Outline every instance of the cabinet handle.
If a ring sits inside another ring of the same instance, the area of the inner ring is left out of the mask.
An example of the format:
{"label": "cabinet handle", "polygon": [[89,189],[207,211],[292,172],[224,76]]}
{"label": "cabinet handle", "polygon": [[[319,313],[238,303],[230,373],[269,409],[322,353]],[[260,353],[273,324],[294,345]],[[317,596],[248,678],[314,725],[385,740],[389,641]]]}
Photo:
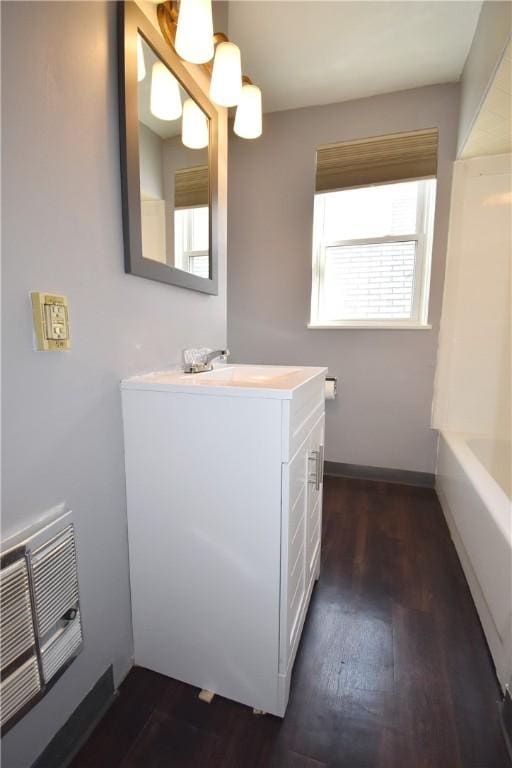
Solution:
{"label": "cabinet handle", "polygon": [[313,450],[310,456],[308,456],[309,461],[315,461],[314,472],[309,477],[309,482],[312,486],[313,484],[317,490],[318,488],[318,451]]}
{"label": "cabinet handle", "polygon": [[310,483],[315,485],[315,490],[319,491],[321,483],[322,476],[323,460],[323,446],[319,446],[319,450],[313,450],[312,454],[309,458],[310,461],[315,461],[315,471],[314,476],[310,479]]}

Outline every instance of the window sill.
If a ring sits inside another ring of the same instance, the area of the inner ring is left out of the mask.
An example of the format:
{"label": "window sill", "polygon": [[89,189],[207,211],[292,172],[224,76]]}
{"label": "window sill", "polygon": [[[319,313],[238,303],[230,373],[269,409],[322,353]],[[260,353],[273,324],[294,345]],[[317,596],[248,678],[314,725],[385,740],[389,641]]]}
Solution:
{"label": "window sill", "polygon": [[432,325],[427,323],[411,322],[371,322],[365,323],[358,321],[339,321],[341,322],[323,323],[308,323],[307,328],[311,330],[345,330],[349,329],[368,330],[432,330]]}

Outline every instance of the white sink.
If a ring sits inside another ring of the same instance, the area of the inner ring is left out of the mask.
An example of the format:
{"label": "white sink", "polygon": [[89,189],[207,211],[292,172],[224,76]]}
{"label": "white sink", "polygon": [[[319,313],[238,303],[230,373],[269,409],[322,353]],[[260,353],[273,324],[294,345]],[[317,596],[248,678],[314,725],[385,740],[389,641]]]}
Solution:
{"label": "white sink", "polygon": [[306,382],[320,375],[325,376],[326,368],[298,366],[241,365],[222,365],[211,371],[193,374],[186,374],[181,370],[173,369],[155,372],[133,377],[122,382],[122,389],[150,389],[162,391],[170,390],[198,394],[200,390],[204,394],[230,394],[238,396],[251,396],[251,391],[258,391],[258,396],[269,397],[290,398],[293,391]]}

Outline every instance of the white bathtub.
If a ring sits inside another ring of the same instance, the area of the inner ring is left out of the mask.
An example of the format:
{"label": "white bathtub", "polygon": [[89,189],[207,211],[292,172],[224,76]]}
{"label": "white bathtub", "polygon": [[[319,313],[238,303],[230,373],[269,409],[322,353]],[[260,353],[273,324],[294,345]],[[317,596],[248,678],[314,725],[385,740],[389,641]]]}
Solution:
{"label": "white bathtub", "polygon": [[512,682],[512,507],[510,499],[510,442],[489,440],[459,433],[442,431],[440,435],[436,481],[436,489],[479,614],[495,665],[498,678],[503,689]]}

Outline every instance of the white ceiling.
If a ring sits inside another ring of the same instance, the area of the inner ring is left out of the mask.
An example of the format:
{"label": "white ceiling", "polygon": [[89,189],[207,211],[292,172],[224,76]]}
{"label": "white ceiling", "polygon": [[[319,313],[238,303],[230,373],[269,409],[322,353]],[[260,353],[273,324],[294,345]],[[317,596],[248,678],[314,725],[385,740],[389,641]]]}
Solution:
{"label": "white ceiling", "polygon": [[472,40],[482,4],[480,0],[431,0],[418,2],[325,0],[229,0],[228,36],[241,47],[244,72],[263,89],[264,111],[268,112],[342,101],[432,84],[457,81],[460,77]]}

